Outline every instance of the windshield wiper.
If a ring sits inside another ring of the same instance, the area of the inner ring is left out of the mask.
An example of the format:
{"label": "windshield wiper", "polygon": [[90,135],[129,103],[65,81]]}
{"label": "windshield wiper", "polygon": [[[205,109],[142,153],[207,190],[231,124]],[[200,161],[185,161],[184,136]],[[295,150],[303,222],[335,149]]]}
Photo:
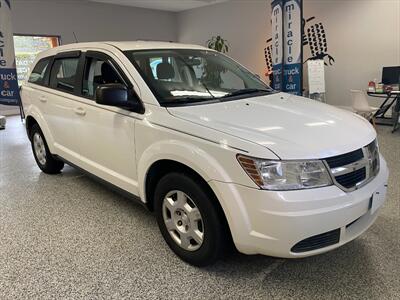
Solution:
{"label": "windshield wiper", "polygon": [[250,88],[246,88],[244,89],[236,90],[236,91],[229,93],[221,97],[222,98],[226,98],[236,96],[251,94],[258,93],[272,93],[275,91],[273,90],[264,89]]}
{"label": "windshield wiper", "polygon": [[168,100],[162,101],[163,106],[164,105],[171,106],[178,106],[186,104],[195,103],[207,102],[214,101],[219,101],[215,98],[209,97],[184,97],[180,98],[177,98],[173,100]]}

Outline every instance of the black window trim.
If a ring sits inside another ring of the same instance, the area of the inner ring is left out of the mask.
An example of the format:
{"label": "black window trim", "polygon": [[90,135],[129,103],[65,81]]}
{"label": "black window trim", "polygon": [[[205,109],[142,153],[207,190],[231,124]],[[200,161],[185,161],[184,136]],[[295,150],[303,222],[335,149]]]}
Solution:
{"label": "black window trim", "polygon": [[[48,76],[47,87],[60,92],[77,96],[77,86],[80,82],[78,81],[80,73],[79,74],[80,69],[80,65],[82,57],[82,53],[79,49],[79,51],[69,51],[57,53],[52,59],[50,71]],[[78,64],[76,72],[75,79],[74,90],[72,91],[67,91],[63,89],[61,89],[51,85],[51,73],[52,73],[55,62],[59,59],[69,59],[71,58],[78,58]]]}
{"label": "black window trim", "polygon": [[136,92],[133,85],[131,81],[116,61],[111,57],[107,54],[98,50],[89,50],[82,53],[78,67],[77,76],[79,78],[79,82],[76,87],[77,88],[76,95],[80,97],[92,101],[96,101],[91,97],[82,94],[84,75],[87,60],[85,59],[88,57],[100,59],[110,64],[114,68],[118,75],[123,81],[126,86],[137,98],[140,105],[139,109],[131,111],[140,114],[144,114],[145,110],[144,104],[142,100]]}
{"label": "black window trim", "polygon": [[[105,53],[98,50],[89,50],[85,52],[78,50],[73,51],[68,51],[60,52],[54,55],[47,56],[40,59],[35,65],[40,61],[44,59],[50,59],[45,73],[44,79],[44,83],[40,84],[27,81],[31,84],[34,84],[48,88],[55,91],[60,92],[79,97],[84,99],[93,101],[93,99],[82,94],[82,86],[84,74],[85,65],[86,61],[86,56],[96,57],[108,62],[113,66],[126,84],[128,89],[130,89],[135,95],[140,105],[137,110],[126,110],[140,114],[145,114],[145,107],[144,103],[135,90],[133,85],[131,81],[119,65],[115,60]],[[57,59],[61,59],[63,58],[79,58],[76,74],[74,90],[70,92],[50,85],[50,80],[51,72],[53,69],[54,64]],[[115,47],[117,49],[121,51],[121,50]]]}
{"label": "black window trim", "polygon": [[57,53],[55,56],[56,59],[63,58],[79,58],[82,52],[83,51],[78,50],[75,50],[71,51],[66,51]]}

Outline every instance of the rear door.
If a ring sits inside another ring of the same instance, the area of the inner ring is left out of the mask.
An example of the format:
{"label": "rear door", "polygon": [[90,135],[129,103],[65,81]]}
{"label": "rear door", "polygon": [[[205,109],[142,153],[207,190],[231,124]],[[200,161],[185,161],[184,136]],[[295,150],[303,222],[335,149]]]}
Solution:
{"label": "rear door", "polygon": [[77,135],[78,116],[82,113],[76,109],[76,101],[80,98],[76,96],[77,86],[79,82],[77,74],[81,52],[78,51],[60,53],[56,55],[53,60],[49,76],[49,87],[39,100],[43,103],[43,107],[42,111],[47,122],[54,140],[54,147],[56,154],[73,163],[79,164],[80,141]]}
{"label": "rear door", "polygon": [[49,76],[51,65],[53,58],[52,56],[41,58],[37,63],[36,63],[28,79],[28,83],[23,85],[21,89],[21,97],[24,109],[26,109],[31,105],[36,106],[41,112],[46,108],[44,99],[46,91],[48,86]]}

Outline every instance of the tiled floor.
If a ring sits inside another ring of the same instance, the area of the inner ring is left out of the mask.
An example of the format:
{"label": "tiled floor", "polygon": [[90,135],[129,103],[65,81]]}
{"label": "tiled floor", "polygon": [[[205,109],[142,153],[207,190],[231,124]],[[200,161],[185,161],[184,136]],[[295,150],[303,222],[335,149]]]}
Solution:
{"label": "tiled floor", "polygon": [[228,257],[211,267],[200,269],[185,264],[169,250],[159,233],[154,217],[142,207],[125,199],[72,168],[66,167],[61,175],[51,176],[41,173],[35,164],[24,128],[17,117],[9,118],[7,129],[0,132],[0,299],[26,299],[135,298],[158,299],[162,298],[207,299],[214,298],[237,299],[249,298],[280,299],[330,299],[334,298],[383,299],[400,299],[400,220],[400,131],[391,135],[389,126],[378,128],[381,149],[388,162],[391,173],[390,177],[388,199],[375,224],[360,238],[334,251],[307,259],[287,260],[261,256],[246,256],[238,254]]}

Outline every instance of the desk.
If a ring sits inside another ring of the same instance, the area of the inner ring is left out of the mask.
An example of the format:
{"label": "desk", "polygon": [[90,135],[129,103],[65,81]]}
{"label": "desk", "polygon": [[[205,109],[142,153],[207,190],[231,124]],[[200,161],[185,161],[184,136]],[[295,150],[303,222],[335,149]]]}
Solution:
{"label": "desk", "polygon": [[392,133],[396,131],[399,127],[399,123],[400,119],[399,120],[400,112],[400,94],[398,94],[397,99],[397,101],[395,105],[394,114],[394,119],[395,121],[393,127]]}
{"label": "desk", "polygon": [[[372,97],[384,98],[385,99],[380,106],[378,110],[374,115],[375,120],[376,124],[393,126],[393,131],[397,130],[398,124],[398,119],[400,108],[400,92],[398,91],[384,92],[380,93],[367,91],[367,94]],[[385,116],[386,112],[390,109],[393,104],[395,104],[395,112],[398,118],[390,118]],[[393,123],[393,119],[397,120]]]}

